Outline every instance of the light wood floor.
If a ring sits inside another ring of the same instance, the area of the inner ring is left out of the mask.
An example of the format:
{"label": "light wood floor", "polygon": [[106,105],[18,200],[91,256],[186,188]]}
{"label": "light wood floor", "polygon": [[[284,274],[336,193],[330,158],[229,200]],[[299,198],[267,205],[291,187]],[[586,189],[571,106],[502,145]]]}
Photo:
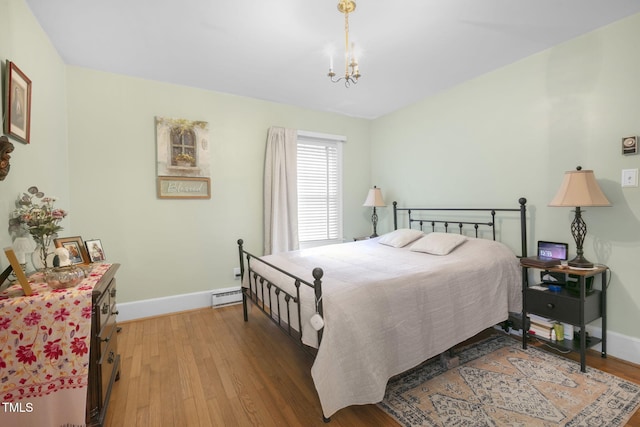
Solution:
{"label": "light wood floor", "polygon": [[[113,389],[105,427],[136,426],[144,427],[247,426],[397,426],[394,421],[373,404],[346,408],[333,415],[329,424],[323,423],[321,409],[310,374],[312,359],[256,310],[251,313],[247,323],[243,322],[241,304],[217,309],[205,309],[122,323],[122,330],[118,337],[118,346],[121,357],[121,374]],[[610,357],[603,359],[595,352],[588,356],[589,365],[640,384],[640,367]],[[627,425],[640,426],[640,410]]]}

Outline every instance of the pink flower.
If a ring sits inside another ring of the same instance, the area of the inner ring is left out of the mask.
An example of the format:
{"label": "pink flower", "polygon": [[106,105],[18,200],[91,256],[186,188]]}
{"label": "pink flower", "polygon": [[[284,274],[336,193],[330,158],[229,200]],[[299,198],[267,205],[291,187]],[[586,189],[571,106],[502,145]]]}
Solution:
{"label": "pink flower", "polygon": [[82,354],[88,353],[88,349],[85,340],[86,336],[81,338],[74,338],[73,342],[71,344],[71,348],[73,353],[79,356],[84,355]]}
{"label": "pink flower", "polygon": [[64,307],[60,309],[55,311],[54,314],[54,319],[58,321],[64,321],[70,314],[71,313],[64,308]]}
{"label": "pink flower", "polygon": [[0,329],[8,329],[11,323],[11,322],[10,318],[6,317],[2,317],[1,319],[0,317]]}
{"label": "pink flower", "polygon": [[88,307],[83,307],[81,314],[82,317],[88,319],[90,319],[92,314],[92,307],[90,306]]}
{"label": "pink flower", "polygon": [[38,312],[32,311],[24,318],[24,323],[28,326],[34,326],[40,323],[41,317],[41,316]]}
{"label": "pink flower", "polygon": [[36,357],[32,350],[32,345],[28,345],[26,346],[19,346],[16,354],[18,361],[27,364],[31,365],[32,363],[36,361]]}
{"label": "pink flower", "polygon": [[60,220],[64,218],[67,214],[64,210],[60,209],[55,209],[51,212],[51,216],[52,216],[54,220]]}
{"label": "pink flower", "polygon": [[44,349],[44,351],[46,355],[49,359],[55,359],[57,360],[63,353],[62,349],[60,347],[59,343],[60,339],[53,341],[49,341],[45,344]]}

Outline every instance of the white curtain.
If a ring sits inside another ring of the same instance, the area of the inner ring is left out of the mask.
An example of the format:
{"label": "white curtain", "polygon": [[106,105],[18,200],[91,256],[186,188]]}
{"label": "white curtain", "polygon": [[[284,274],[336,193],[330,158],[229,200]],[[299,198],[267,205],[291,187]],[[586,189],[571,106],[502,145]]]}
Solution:
{"label": "white curtain", "polygon": [[265,161],[264,188],[264,255],[298,249],[299,245],[298,233],[297,184],[297,130],[277,127],[271,127],[268,132]]}

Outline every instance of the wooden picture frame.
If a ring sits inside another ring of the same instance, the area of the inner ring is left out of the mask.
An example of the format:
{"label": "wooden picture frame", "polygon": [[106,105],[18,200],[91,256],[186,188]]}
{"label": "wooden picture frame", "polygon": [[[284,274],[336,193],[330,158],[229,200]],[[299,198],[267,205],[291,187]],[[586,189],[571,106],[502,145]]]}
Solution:
{"label": "wooden picture frame", "polygon": [[85,264],[89,264],[91,261],[87,252],[84,242],[80,236],[73,236],[75,237],[58,238],[54,238],[54,244],[57,248],[62,247],[69,251],[69,258],[72,265]]}
{"label": "wooden picture frame", "polygon": [[91,262],[102,262],[106,260],[104,252],[100,239],[85,240],[86,251]]}
{"label": "wooden picture frame", "polygon": [[8,247],[3,249],[10,265],[0,276],[0,285],[7,278],[12,271],[13,271],[19,282],[24,292],[25,296],[32,296],[32,290],[29,283],[27,278],[20,264],[14,251],[11,247]]}
{"label": "wooden picture frame", "polygon": [[167,176],[159,176],[157,179],[157,190],[159,199],[211,199],[210,177],[189,177]]}
{"label": "wooden picture frame", "polygon": [[4,132],[19,141],[28,144],[30,143],[31,96],[32,94],[32,81],[12,62],[7,59],[6,66],[5,105],[4,109],[6,117],[4,125]]}

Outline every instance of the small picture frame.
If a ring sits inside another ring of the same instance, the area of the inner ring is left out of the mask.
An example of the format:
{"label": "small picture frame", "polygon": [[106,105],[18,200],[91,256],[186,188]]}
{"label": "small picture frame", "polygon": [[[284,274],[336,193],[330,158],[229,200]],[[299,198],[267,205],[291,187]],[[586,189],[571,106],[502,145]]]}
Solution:
{"label": "small picture frame", "polygon": [[5,105],[5,110],[6,117],[4,127],[5,133],[19,141],[28,144],[30,143],[31,96],[32,94],[32,81],[12,62],[7,59],[6,66]]}
{"label": "small picture frame", "polygon": [[638,138],[639,137],[635,136],[622,137],[622,155],[632,155],[638,153]]}
{"label": "small picture frame", "polygon": [[100,239],[94,239],[90,240],[85,241],[86,248],[89,258],[92,263],[105,261],[106,259],[102,245]]}
{"label": "small picture frame", "polygon": [[88,264],[91,262],[89,257],[85,246],[80,236],[73,236],[75,237],[57,238],[54,239],[54,244],[57,248],[62,247],[69,251],[69,258],[72,265],[83,264]]}
{"label": "small picture frame", "polygon": [[24,292],[25,296],[32,296],[32,290],[29,283],[27,278],[22,268],[12,247],[3,248],[10,265],[4,272],[0,274],[0,285],[7,278],[12,271],[13,271]]}

